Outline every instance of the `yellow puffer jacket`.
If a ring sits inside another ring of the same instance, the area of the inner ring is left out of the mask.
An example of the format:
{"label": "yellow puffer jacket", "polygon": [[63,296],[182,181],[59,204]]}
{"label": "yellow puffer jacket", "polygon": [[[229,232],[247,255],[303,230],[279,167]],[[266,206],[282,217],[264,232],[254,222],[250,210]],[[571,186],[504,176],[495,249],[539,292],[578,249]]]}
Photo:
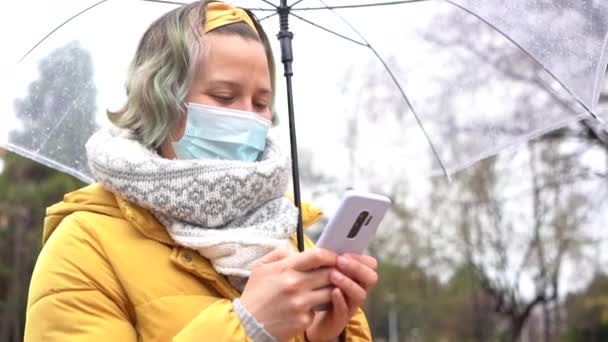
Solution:
{"label": "yellow puffer jacket", "polygon": [[[66,195],[64,201],[48,208],[43,237],[44,245],[34,270],[29,293],[25,334],[25,341],[62,341],[112,341],[116,342],[143,341],[250,341],[232,308],[232,300],[240,295],[224,277],[216,272],[207,260],[194,251],[176,246],[161,224],[148,212],[103,189],[98,183]],[[370,333],[364,314],[360,311],[346,327],[346,341],[371,341]],[[320,211],[305,206],[303,210],[304,221],[308,226],[320,217]],[[293,341],[305,341],[301,336]],[[307,240],[307,247],[312,247],[311,242]]]}

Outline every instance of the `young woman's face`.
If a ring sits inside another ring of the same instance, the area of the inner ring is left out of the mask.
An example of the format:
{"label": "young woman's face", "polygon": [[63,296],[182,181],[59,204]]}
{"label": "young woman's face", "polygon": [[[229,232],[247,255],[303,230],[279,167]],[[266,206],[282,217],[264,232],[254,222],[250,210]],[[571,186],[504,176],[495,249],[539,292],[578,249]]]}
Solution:
{"label": "young woman's face", "polygon": [[272,96],[270,73],[265,52],[263,45],[259,42],[234,35],[216,34],[211,33],[206,36],[207,53],[203,58],[186,100],[192,102],[200,104],[244,111],[253,112],[266,119],[271,120],[271,112],[270,108]]}
{"label": "young woman's face", "polygon": [[[270,107],[272,96],[272,91],[270,73],[264,48],[260,42],[233,35],[211,34],[206,35],[207,54],[203,57],[186,99],[186,103],[194,103],[237,110],[252,112],[270,121],[272,115]],[[161,153],[165,158],[176,159],[175,152],[171,146],[171,141],[180,141],[185,131],[187,119],[185,115],[179,124],[175,126],[161,146]]]}

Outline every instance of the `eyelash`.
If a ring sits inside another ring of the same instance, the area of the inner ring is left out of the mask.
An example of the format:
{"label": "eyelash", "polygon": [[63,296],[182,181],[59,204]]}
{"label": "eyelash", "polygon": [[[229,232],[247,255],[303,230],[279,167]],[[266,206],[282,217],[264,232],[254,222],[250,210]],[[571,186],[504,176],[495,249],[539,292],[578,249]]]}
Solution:
{"label": "eyelash", "polygon": [[219,102],[225,103],[229,103],[233,101],[233,98],[228,96],[213,96],[213,98]]}
{"label": "eyelash", "polygon": [[261,108],[265,108],[264,109],[269,107],[268,103],[264,102],[256,102],[255,101],[254,106]]}
{"label": "eyelash", "polygon": [[[223,104],[231,104],[234,100],[234,98],[229,96],[212,96],[215,100]],[[254,106],[259,110],[265,110],[269,108],[269,104],[265,102],[254,102]]]}

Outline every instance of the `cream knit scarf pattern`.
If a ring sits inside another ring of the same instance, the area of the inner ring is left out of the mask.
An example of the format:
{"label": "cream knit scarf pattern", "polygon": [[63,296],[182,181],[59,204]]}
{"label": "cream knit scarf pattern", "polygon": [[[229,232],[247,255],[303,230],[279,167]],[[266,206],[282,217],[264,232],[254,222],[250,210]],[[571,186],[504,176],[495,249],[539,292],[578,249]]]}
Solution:
{"label": "cream knit scarf pattern", "polygon": [[290,237],[296,230],[298,210],[285,195],[289,181],[290,159],[280,149],[272,138],[268,138],[266,148],[258,162],[248,162],[217,160],[171,160],[163,158],[134,139],[125,131],[104,129],[94,134],[86,144],[89,165],[96,180],[108,190],[150,211],[165,227],[170,236],[178,245],[196,250],[211,262],[216,271],[226,276],[237,289],[242,290],[255,263],[258,259],[276,248],[288,246]]}

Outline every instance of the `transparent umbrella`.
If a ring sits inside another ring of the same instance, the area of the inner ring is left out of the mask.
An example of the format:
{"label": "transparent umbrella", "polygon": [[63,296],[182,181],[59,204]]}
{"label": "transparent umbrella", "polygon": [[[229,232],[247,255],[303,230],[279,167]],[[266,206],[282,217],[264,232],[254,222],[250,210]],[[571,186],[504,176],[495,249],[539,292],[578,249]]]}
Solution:
{"label": "transparent umbrella", "polygon": [[[407,173],[418,175],[450,175],[504,149],[586,117],[602,118],[597,103],[607,63],[608,3],[594,0],[450,0],[357,1],[335,0],[302,0],[298,1],[242,0],[232,4],[253,10],[269,34],[278,33],[283,41],[275,46],[276,61],[283,61],[289,78],[293,67],[293,93],[290,79],[277,95],[278,114],[289,123],[294,169],[294,193],[299,206],[298,152],[312,153],[323,168],[331,168],[337,177],[357,179],[371,172],[386,177]],[[124,75],[139,38],[151,21],[181,3],[172,1],[114,0],[63,0],[50,3],[40,0],[6,4],[0,22],[5,51],[3,65],[1,146],[88,181],[93,181],[85,161],[84,143],[97,127],[107,125],[106,110],[118,108],[124,101]],[[299,142],[295,141],[296,119]],[[291,31],[295,35],[291,49]]]}

